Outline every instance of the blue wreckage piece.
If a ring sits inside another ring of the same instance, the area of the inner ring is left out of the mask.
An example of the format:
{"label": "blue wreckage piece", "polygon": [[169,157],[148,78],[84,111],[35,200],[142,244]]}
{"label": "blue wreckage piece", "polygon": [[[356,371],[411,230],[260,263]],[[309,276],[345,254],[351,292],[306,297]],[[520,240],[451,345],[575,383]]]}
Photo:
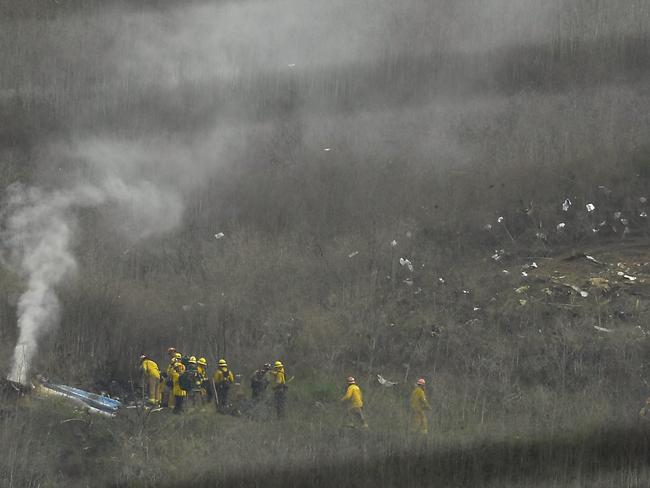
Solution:
{"label": "blue wreckage piece", "polygon": [[92,393],[76,388],[65,385],[56,384],[45,380],[42,382],[42,386],[69,398],[75,400],[80,401],[92,408],[109,415],[115,415],[122,406],[121,402],[112,398]]}

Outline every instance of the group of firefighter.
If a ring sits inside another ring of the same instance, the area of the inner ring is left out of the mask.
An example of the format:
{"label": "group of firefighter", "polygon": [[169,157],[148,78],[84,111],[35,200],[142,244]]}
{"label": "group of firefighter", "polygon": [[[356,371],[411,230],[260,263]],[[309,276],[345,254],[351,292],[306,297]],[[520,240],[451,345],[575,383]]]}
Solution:
{"label": "group of firefighter", "polygon": [[[141,368],[144,376],[144,385],[149,405],[155,407],[167,406],[179,415],[183,410],[186,400],[195,403],[215,403],[218,412],[224,414],[237,412],[230,403],[230,389],[235,383],[235,376],[229,368],[225,359],[219,359],[217,368],[211,378],[208,373],[207,359],[184,355],[171,346],[168,350],[169,364],[163,372],[156,362],[146,355],[140,355]],[[285,368],[281,361],[277,360],[272,366],[269,362],[255,371],[250,378],[252,404],[259,404],[264,398],[266,390],[270,386],[273,393],[273,404],[278,419],[285,418],[287,388],[288,390]],[[340,400],[345,404],[350,427],[369,429],[364,413],[364,405],[362,392],[354,377],[347,377],[347,390]],[[410,405],[412,417],[411,430],[422,434],[428,434],[428,421],[426,413],[431,407],[427,399],[425,388],[426,380],[419,377],[410,396]]]}

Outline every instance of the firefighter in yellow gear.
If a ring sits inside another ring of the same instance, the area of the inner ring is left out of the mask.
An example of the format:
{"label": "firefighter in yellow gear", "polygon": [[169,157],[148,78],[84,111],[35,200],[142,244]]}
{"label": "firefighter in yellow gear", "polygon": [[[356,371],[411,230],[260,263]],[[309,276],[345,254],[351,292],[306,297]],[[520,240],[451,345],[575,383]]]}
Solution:
{"label": "firefighter in yellow gear", "polygon": [[286,384],[286,375],[284,367],[281,361],[275,361],[273,370],[270,372],[272,380],[271,385],[274,395],[274,401],[277,417],[281,419],[285,418],[286,394],[288,388]]}
{"label": "firefighter in yellow gear", "polygon": [[146,355],[140,355],[141,367],[144,377],[144,381],[147,390],[149,403],[156,406],[160,401],[160,381],[161,377],[158,365]]}
{"label": "firefighter in yellow gear", "polygon": [[173,412],[177,414],[181,413],[183,409],[183,404],[185,399],[188,393],[183,389],[180,386],[179,380],[181,375],[185,372],[185,368],[183,364],[179,361],[177,361],[172,369],[171,375],[172,383],[172,395],[174,398],[174,408]]}
{"label": "firefighter in yellow gear", "polygon": [[207,371],[207,367],[208,365],[207,360],[203,357],[202,357],[198,359],[197,364],[197,371],[202,381],[203,380],[207,380],[208,378]]}
{"label": "firefighter in yellow gear", "polygon": [[367,430],[368,426],[363,411],[363,398],[361,390],[357,384],[354,377],[348,377],[347,382],[348,386],[345,394],[341,399],[341,401],[347,404],[347,411],[351,421],[351,426],[354,427],[358,425]]}
{"label": "firefighter in yellow gear", "polygon": [[172,395],[171,394],[171,388],[167,384],[169,380],[169,370],[172,365],[172,361],[174,358],[177,351],[175,347],[170,347],[166,350],[170,360],[170,362],[165,370],[166,371],[161,371],[161,378],[160,382],[159,391],[160,403],[169,405],[170,401],[169,399]]}
{"label": "firefighter in yellow gear", "polygon": [[201,389],[200,393],[207,401],[211,401],[212,397],[212,388],[211,388],[207,371],[208,364],[206,358],[202,357],[197,360],[197,371],[199,379],[201,385]]}
{"label": "firefighter in yellow gear", "polygon": [[413,416],[412,429],[413,432],[417,432],[423,434],[428,434],[428,420],[426,415],[426,411],[432,410],[426,396],[425,387],[426,382],[424,378],[417,379],[417,381],[414,389],[411,394],[410,400],[411,408]]}
{"label": "firefighter in yellow gear", "polygon": [[213,376],[218,402],[218,409],[221,413],[225,412],[228,407],[229,392],[230,388],[234,383],[234,376],[233,372],[229,370],[226,360],[222,358],[218,362],[218,368]]}
{"label": "firefighter in yellow gear", "polygon": [[169,392],[168,399],[168,408],[175,408],[175,397],[173,393],[173,376],[175,365],[179,364],[181,369],[180,375],[185,371],[185,367],[180,361],[182,356],[180,352],[175,352],[172,357],[166,371],[167,375],[167,387]]}

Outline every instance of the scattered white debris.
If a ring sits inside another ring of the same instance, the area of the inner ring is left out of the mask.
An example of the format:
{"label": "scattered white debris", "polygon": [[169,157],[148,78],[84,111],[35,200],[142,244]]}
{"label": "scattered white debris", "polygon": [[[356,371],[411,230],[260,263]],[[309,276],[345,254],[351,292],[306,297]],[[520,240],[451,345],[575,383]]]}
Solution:
{"label": "scattered white debris", "polygon": [[566,223],[562,222],[556,226],[556,230],[559,232],[563,231],[565,229],[566,225]]}
{"label": "scattered white debris", "polygon": [[589,203],[585,205],[587,211],[591,213],[591,212],[595,211],[596,208],[594,204],[590,203]]}
{"label": "scattered white debris", "polygon": [[226,236],[225,235],[223,232],[220,232],[214,235],[214,237],[218,240],[219,240]]}
{"label": "scattered white debris", "polygon": [[581,297],[585,298],[589,296],[589,293],[585,291],[574,285],[566,285],[568,286],[573,290],[578,293]]}
{"label": "scattered white debris", "polygon": [[505,217],[502,216],[498,217],[497,221],[498,223],[502,223],[504,222],[504,218]]}
{"label": "scattered white debris", "polygon": [[562,208],[564,212],[567,212],[570,208],[572,205],[572,203],[570,199],[568,198],[566,198],[562,205]]}
{"label": "scattered white debris", "polygon": [[523,277],[528,277],[528,273],[524,271],[522,271],[521,274]]}
{"label": "scattered white debris", "polygon": [[205,304],[201,302],[197,302],[197,306],[199,306],[201,308],[205,307]]}
{"label": "scattered white debris", "polygon": [[527,304],[527,300],[525,299],[521,299],[520,298],[519,303],[521,306],[525,306]]}
{"label": "scattered white debris", "polygon": [[630,281],[636,281],[637,279],[637,277],[626,274],[621,275],[626,279]]}
{"label": "scattered white debris", "polygon": [[480,311],[481,309],[480,307],[474,306],[473,309],[474,312]]}
{"label": "scattered white debris", "polygon": [[614,218],[618,220],[618,218],[619,220],[622,214],[620,211],[616,211],[618,212],[614,212]]}
{"label": "scattered white debris", "polygon": [[508,275],[511,273],[506,269],[503,269],[501,272],[503,273],[501,274]]}
{"label": "scattered white debris", "polygon": [[599,223],[599,227],[604,227],[606,224],[607,223],[606,220],[604,220]]}
{"label": "scattered white debris", "polygon": [[501,250],[495,250],[494,254],[490,258],[496,261],[497,261],[501,260],[505,252],[503,249],[499,249]]}
{"label": "scattered white debris", "polygon": [[621,218],[620,221],[623,225],[627,226],[629,223],[629,219],[625,218]]}
{"label": "scattered white debris", "polygon": [[611,333],[614,331],[611,329],[606,328],[594,325],[593,327],[597,330],[602,332]]}
{"label": "scattered white debris", "polygon": [[487,231],[490,231],[492,228],[492,224],[491,224],[487,223],[489,224],[484,225],[483,229]]}
{"label": "scattered white debris", "polygon": [[392,246],[390,247],[396,247],[398,244],[396,240],[392,240],[394,241],[391,241],[390,245]]}
{"label": "scattered white debris", "polygon": [[409,286],[413,286],[414,283],[412,279],[407,279],[402,282]]}
{"label": "scattered white debris", "polygon": [[466,295],[470,293],[470,291],[468,290],[462,290],[462,293]]}
{"label": "scattered white debris", "polygon": [[390,381],[381,376],[383,375],[377,374],[377,379],[379,383],[383,386],[387,387],[391,387],[396,385],[399,383],[397,382]]}
{"label": "scattered white debris", "polygon": [[414,291],[414,295],[418,295],[418,294],[422,293],[423,289],[422,291],[422,288],[418,287],[416,291]]}
{"label": "scattered white debris", "polygon": [[645,211],[643,211],[638,215],[642,218],[647,218],[647,212]]}
{"label": "scattered white debris", "polygon": [[401,266],[406,266],[412,273],[414,270],[414,268],[412,264],[409,260],[404,258],[400,258],[399,261]]}
{"label": "scattered white debris", "polygon": [[639,202],[643,204],[647,203],[647,201],[648,201],[646,197],[642,196],[643,197],[639,197]]}
{"label": "scattered white debris", "polygon": [[547,236],[546,235],[545,233],[540,232],[536,232],[536,238],[541,240],[545,240]]}
{"label": "scattered white debris", "polygon": [[323,151],[328,152],[332,150],[330,149],[332,148],[328,147],[323,149],[325,150]]}
{"label": "scattered white debris", "polygon": [[288,67],[292,68],[296,66],[296,65],[295,63],[291,63],[287,65]]}
{"label": "scattered white debris", "polygon": [[355,251],[351,253],[348,255],[348,259],[349,257],[350,259],[358,255],[359,253],[359,251]]}
{"label": "scattered white debris", "polygon": [[444,284],[446,283],[444,279],[445,278],[440,277],[439,276],[438,281],[440,284]]}

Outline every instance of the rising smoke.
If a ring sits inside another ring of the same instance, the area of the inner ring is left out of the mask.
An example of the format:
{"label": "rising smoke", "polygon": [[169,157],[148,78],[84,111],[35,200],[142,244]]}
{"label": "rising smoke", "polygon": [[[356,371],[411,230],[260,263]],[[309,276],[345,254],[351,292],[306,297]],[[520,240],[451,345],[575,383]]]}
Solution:
{"label": "rising smoke", "polygon": [[168,231],[179,223],[182,212],[182,204],[179,196],[171,191],[165,191],[148,181],[127,182],[114,176],[107,176],[99,185],[81,184],[62,190],[48,191],[16,184],[9,187],[3,216],[5,224],[2,236],[5,263],[10,266],[25,280],[27,288],[18,301],[18,325],[20,333],[14,353],[9,379],[21,383],[28,381],[32,363],[37,352],[39,339],[59,323],[60,303],[55,290],[65,277],[75,270],[76,266],[73,249],[76,226],[75,214],[78,210],[106,205],[128,208],[136,225],[129,228],[137,230],[137,234],[131,236],[133,240],[144,238],[156,233]]}

